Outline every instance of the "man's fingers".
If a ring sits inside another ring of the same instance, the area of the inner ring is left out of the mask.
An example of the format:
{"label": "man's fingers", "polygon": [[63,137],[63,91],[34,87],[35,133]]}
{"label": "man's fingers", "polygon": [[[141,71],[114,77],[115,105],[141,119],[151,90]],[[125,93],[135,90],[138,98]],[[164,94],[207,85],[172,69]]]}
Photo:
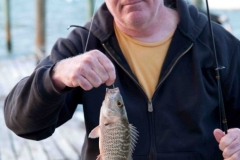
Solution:
{"label": "man's fingers", "polygon": [[227,147],[237,139],[238,135],[236,133],[232,132],[231,134],[228,129],[228,134],[227,134],[223,137],[221,139],[219,145],[220,150],[225,151],[223,150]]}
{"label": "man's fingers", "polygon": [[239,160],[240,158],[240,151],[238,151],[230,157],[226,158],[223,159],[225,160]]}
{"label": "man's fingers", "polygon": [[79,76],[79,77],[76,81],[75,80],[76,84],[72,84],[77,87],[77,86],[81,86],[81,88],[85,90],[89,90],[93,88],[92,84],[84,77],[83,76]]}
{"label": "man's fingers", "polygon": [[108,58],[108,57],[101,52],[97,50],[92,50],[85,54],[76,56],[65,60],[63,60],[57,66],[62,65],[59,67],[55,67],[56,71],[54,70],[52,78],[56,85],[57,87],[58,81],[61,82],[59,86],[61,86],[57,88],[63,89],[62,88],[66,86],[73,87],[81,86],[84,90],[89,90],[93,88],[94,87],[98,87],[102,84],[110,85],[113,84],[116,78],[115,68],[113,64]]}
{"label": "man's fingers", "polygon": [[240,129],[236,128],[232,128],[234,129],[229,129],[227,134],[225,135],[223,131],[219,129],[215,129],[213,135],[214,133],[214,135],[216,139],[218,143],[219,141],[219,147],[222,152],[223,150],[223,154],[224,160],[236,160],[240,159]]}
{"label": "man's fingers", "polygon": [[223,135],[225,135],[223,131],[219,129],[215,129],[213,133],[215,138],[218,143],[220,143],[221,138],[225,136]]}
{"label": "man's fingers", "polygon": [[233,141],[232,143],[223,150],[223,157],[226,158],[232,157],[232,155],[237,154],[234,156],[238,155],[239,157],[240,146],[240,142],[236,141]]}
{"label": "man's fingers", "polygon": [[109,85],[113,84],[116,78],[115,68],[113,64],[109,58],[101,52],[97,50],[93,50],[86,54],[92,55],[89,57],[94,57],[91,62],[91,65],[92,71],[93,69],[102,81],[104,83],[107,85]]}
{"label": "man's fingers", "polygon": [[100,63],[105,69],[108,75],[108,78],[105,83],[107,84],[105,85],[109,85],[108,86],[113,84],[116,78],[116,75],[115,68],[112,62],[104,55],[99,57],[98,56],[98,60]]}
{"label": "man's fingers", "polygon": [[91,83],[94,88],[95,86],[95,88],[100,86],[103,82],[99,76],[94,70],[90,69],[89,71],[88,69],[88,72],[84,74],[84,77]]}
{"label": "man's fingers", "polygon": [[97,58],[96,62],[95,62],[93,67],[92,68],[102,81],[104,83],[109,79],[109,75],[104,67],[98,60]]}

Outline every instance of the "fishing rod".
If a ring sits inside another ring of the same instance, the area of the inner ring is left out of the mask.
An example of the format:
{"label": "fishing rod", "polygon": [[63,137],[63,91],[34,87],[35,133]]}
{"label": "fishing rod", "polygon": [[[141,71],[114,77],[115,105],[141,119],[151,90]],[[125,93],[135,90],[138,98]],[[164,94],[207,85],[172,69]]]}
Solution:
{"label": "fishing rod", "polygon": [[228,127],[224,104],[222,91],[221,82],[220,73],[219,71],[225,68],[224,66],[220,66],[218,65],[218,61],[216,52],[216,48],[213,34],[213,30],[212,27],[210,14],[208,0],[206,0],[207,12],[208,20],[210,31],[210,35],[212,43],[213,56],[215,65],[215,73],[217,81],[218,91],[219,105],[219,109],[220,121],[221,119],[220,125],[225,133],[226,135],[227,133]]}

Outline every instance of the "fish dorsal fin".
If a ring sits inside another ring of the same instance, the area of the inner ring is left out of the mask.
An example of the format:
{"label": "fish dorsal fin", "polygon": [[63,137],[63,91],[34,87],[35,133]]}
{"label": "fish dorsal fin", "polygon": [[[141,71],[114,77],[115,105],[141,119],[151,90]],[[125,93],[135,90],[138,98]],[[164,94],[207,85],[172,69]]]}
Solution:
{"label": "fish dorsal fin", "polygon": [[95,127],[91,132],[90,131],[89,138],[95,139],[93,138],[98,138],[100,134],[99,135],[100,131],[100,126]]}
{"label": "fish dorsal fin", "polygon": [[[132,155],[133,152],[137,142],[138,133],[139,133],[136,128],[137,127],[135,127],[131,124],[129,124],[130,130],[130,143],[131,141],[130,146],[130,154]],[[132,159],[131,157],[130,160]]]}

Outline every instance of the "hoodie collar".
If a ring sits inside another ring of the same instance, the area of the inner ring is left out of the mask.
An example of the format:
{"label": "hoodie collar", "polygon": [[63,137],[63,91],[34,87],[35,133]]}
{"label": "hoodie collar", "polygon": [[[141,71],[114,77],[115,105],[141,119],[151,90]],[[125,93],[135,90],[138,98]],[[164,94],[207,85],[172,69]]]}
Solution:
{"label": "hoodie collar", "polygon": [[[102,42],[108,39],[111,34],[112,34],[113,30],[113,17],[109,11],[105,3],[104,2],[95,14],[94,14],[92,18],[93,20],[92,24],[91,33],[96,37]],[[84,27],[88,30],[90,29],[91,21],[90,21],[86,23]]]}
{"label": "hoodie collar", "polygon": [[[207,17],[202,13],[198,12],[198,10],[195,6],[191,5],[190,5],[184,0],[171,0],[169,3],[165,1],[165,5],[172,7],[170,8],[175,8],[178,12],[180,16],[180,21],[177,28],[182,32],[182,34],[189,38],[193,41],[197,40],[196,39],[202,31],[207,22]],[[113,32],[113,18],[107,7],[105,3],[104,2],[93,17],[93,22],[91,30],[91,33],[96,37],[102,42],[106,41],[111,35]],[[91,23],[92,22],[87,22],[84,27],[89,30]]]}
{"label": "hoodie collar", "polygon": [[199,35],[202,31],[204,27],[207,23],[208,19],[207,18],[203,13],[199,12],[197,8],[193,5],[189,5],[185,0],[178,0],[176,6],[177,6],[177,10],[180,16],[180,21],[178,25],[178,28],[182,33],[193,41],[195,41],[198,37]]}

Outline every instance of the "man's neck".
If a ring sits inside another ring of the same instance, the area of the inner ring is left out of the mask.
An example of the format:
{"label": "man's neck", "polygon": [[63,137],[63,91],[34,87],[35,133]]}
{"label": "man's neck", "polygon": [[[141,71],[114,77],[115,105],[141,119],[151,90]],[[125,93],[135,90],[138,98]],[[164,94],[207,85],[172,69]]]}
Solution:
{"label": "man's neck", "polygon": [[158,42],[165,39],[166,38],[175,31],[176,28],[179,21],[179,17],[177,11],[171,9],[166,7],[163,7],[161,11],[153,22],[154,23],[152,23],[146,27],[144,26],[131,26],[131,28],[126,28],[117,23],[116,22],[117,27],[121,30],[126,34],[132,37],[137,40],[145,42],[150,43]]}

